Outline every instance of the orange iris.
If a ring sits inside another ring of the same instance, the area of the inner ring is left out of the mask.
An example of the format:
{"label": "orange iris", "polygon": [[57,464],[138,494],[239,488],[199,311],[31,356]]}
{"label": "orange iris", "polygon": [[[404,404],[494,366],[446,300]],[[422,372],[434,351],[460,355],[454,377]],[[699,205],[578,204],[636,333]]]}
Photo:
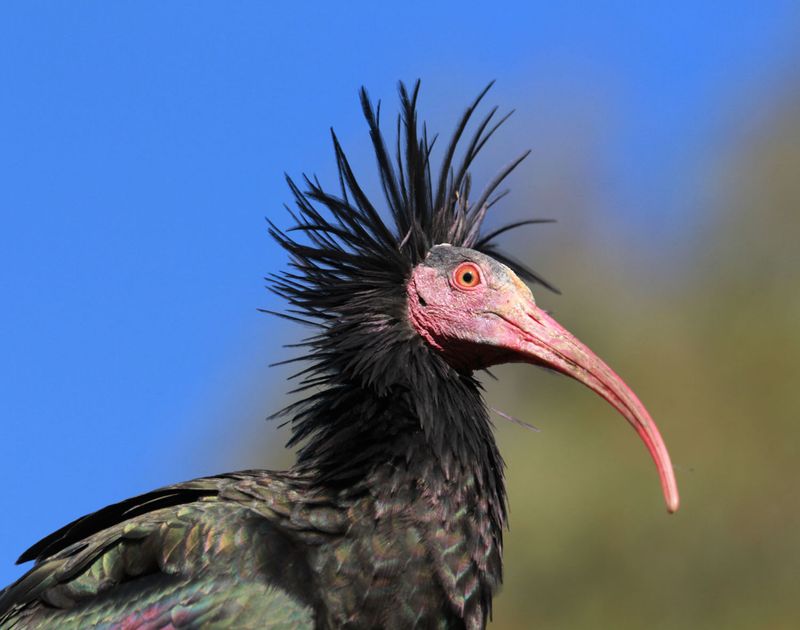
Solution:
{"label": "orange iris", "polygon": [[464,289],[471,289],[476,287],[480,284],[481,280],[479,268],[473,263],[466,262],[459,265],[454,272],[454,280],[457,287]]}

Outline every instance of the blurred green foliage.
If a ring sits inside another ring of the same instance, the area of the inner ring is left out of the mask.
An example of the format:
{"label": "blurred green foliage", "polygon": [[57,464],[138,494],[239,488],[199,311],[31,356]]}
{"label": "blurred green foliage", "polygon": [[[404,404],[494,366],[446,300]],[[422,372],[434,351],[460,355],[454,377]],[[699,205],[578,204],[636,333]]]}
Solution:
{"label": "blurred green foliage", "polygon": [[673,517],[664,513],[655,469],[635,435],[602,400],[565,379],[516,367],[498,369],[499,382],[489,384],[488,401],[544,429],[538,434],[522,434],[518,428],[498,420],[500,447],[507,461],[512,523],[505,549],[505,587],[496,601],[493,628],[800,628],[800,230],[800,98],[791,98],[786,108],[742,147],[719,174],[711,221],[674,269],[652,275],[635,271],[637,252],[601,250],[589,239],[569,251],[553,252],[545,267],[557,270],[564,297],[537,296],[544,307],[555,308],[561,321],[611,364],[641,397],[659,425],[672,454],[682,494],[682,509]]}

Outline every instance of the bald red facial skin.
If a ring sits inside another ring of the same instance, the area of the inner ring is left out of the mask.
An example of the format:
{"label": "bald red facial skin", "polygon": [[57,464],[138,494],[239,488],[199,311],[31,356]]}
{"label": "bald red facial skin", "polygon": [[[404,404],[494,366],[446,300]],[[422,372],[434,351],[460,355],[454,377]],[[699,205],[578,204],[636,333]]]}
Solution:
{"label": "bald red facial skin", "polygon": [[[455,368],[470,371],[502,363],[523,362],[544,366],[576,379],[603,397],[633,426],[648,449],[657,467],[667,508],[671,514],[679,508],[679,495],[669,454],[657,427],[642,403],[620,377],[587,347],[536,305],[530,290],[511,270],[489,257],[469,249],[438,245],[433,248],[424,262],[415,267],[407,286],[408,318],[417,332]],[[463,275],[465,265],[478,270],[480,277],[474,286],[465,286]]]}

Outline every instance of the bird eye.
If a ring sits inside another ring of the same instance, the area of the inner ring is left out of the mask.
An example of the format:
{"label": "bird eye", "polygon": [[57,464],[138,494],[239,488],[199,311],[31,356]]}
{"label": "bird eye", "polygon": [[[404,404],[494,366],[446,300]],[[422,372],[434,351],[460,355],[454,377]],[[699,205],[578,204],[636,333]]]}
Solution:
{"label": "bird eye", "polygon": [[456,287],[463,289],[472,289],[478,286],[481,282],[481,278],[479,269],[475,264],[466,262],[459,265],[454,272],[454,279]]}

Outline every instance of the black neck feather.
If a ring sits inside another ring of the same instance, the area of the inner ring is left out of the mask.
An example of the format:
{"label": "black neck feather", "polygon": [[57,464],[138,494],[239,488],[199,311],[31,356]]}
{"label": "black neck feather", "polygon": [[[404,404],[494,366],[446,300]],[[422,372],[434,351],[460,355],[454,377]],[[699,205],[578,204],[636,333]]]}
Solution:
{"label": "black neck feather", "polygon": [[282,412],[290,416],[294,432],[290,445],[300,444],[297,467],[312,473],[316,482],[328,487],[362,487],[375,478],[385,478],[379,471],[389,465],[410,482],[431,480],[415,480],[415,475],[438,475],[442,482],[458,483],[469,476],[489,504],[494,527],[500,531],[506,519],[506,500],[503,475],[503,462],[496,445],[480,385],[473,376],[453,369],[414,333],[389,329],[375,332],[372,338],[364,341],[373,351],[363,355],[360,360],[378,362],[380,366],[362,366],[362,375],[379,375],[379,378],[365,378],[342,363],[341,369],[328,375],[325,387]]}

